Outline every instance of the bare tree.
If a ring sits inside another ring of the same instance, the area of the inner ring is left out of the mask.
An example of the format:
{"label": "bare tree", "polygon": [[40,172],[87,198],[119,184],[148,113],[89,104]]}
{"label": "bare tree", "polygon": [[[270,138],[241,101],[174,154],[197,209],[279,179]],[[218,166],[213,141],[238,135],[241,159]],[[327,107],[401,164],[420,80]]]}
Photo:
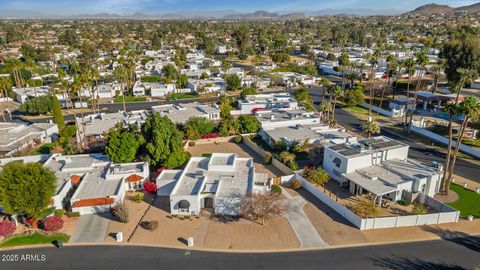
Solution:
{"label": "bare tree", "polygon": [[269,192],[267,193],[261,193],[249,194],[245,196],[242,200],[241,207],[241,214],[243,217],[253,221],[261,221],[260,225],[264,225],[265,219],[270,217],[279,216],[284,210],[285,212],[285,207],[281,198],[281,197],[275,194]]}
{"label": "bare tree", "polygon": [[129,221],[129,213],[127,205],[123,202],[121,202],[114,207],[112,212],[114,216],[116,216],[119,220],[120,221],[124,223],[128,223]]}

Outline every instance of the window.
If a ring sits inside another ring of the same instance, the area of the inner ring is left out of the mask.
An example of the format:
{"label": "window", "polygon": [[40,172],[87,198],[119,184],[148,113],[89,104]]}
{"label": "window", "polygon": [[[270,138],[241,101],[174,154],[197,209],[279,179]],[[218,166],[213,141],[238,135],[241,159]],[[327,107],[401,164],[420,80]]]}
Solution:
{"label": "window", "polygon": [[339,168],[341,164],[341,160],[337,157],[335,157],[332,162],[337,166],[335,167],[338,167]]}

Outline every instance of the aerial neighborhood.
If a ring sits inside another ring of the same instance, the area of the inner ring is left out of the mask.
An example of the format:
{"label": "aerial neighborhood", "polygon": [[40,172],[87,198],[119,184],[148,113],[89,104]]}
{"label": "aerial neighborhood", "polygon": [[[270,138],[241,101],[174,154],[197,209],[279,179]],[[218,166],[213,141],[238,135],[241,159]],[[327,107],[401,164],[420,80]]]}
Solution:
{"label": "aerial neighborhood", "polygon": [[388,16],[293,16],[266,12],[189,20],[134,16],[126,18],[105,14],[97,18],[34,19],[4,18],[0,22],[0,249],[20,245],[58,243],[109,243],[224,250],[279,250],[420,241],[443,237],[446,231],[468,236],[480,233],[480,8],[476,13],[429,5],[405,14]]}

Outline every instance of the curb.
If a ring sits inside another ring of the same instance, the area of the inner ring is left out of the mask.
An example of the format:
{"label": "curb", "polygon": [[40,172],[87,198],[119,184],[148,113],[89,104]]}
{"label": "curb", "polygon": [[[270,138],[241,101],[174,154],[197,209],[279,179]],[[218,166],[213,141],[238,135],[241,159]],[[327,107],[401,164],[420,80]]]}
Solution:
{"label": "curb", "polygon": [[[274,249],[254,250],[256,249],[248,250],[229,250],[213,248],[180,247],[176,246],[135,243],[107,243],[101,242],[79,243],[65,243],[64,247],[100,246],[123,247],[138,247],[161,248],[171,249],[181,251],[196,251],[203,252],[226,253],[247,254],[258,253],[262,254],[271,253],[294,253],[314,251],[330,250],[365,247],[372,247],[386,245],[396,245],[410,243],[418,243],[439,240],[443,240],[447,241],[452,239],[465,238],[465,236],[460,237],[452,236],[443,237],[436,235],[434,237],[414,240],[403,240],[388,242],[362,243],[351,244],[321,247],[292,248],[284,249]],[[20,246],[5,248],[0,248],[0,252],[16,250],[48,248],[55,248],[50,244],[44,244],[40,245],[34,245]],[[470,235],[467,237],[478,237],[480,234]]]}

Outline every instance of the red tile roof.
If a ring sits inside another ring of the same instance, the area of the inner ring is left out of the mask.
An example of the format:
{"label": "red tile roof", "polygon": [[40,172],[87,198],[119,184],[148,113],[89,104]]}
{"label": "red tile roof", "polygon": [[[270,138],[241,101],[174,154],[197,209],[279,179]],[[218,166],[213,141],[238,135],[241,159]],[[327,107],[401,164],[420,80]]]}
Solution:
{"label": "red tile roof", "polygon": [[145,179],[144,178],[144,177],[141,176],[136,174],[133,174],[131,175],[126,178],[126,182],[137,182]]}
{"label": "red tile roof", "polygon": [[74,185],[78,184],[81,178],[81,176],[77,175],[72,175],[70,179],[72,185]]}
{"label": "red tile roof", "polygon": [[105,205],[109,205],[114,203],[114,199],[112,198],[96,198],[92,199],[87,199],[81,200],[74,202],[73,207],[84,207],[88,206]]}

